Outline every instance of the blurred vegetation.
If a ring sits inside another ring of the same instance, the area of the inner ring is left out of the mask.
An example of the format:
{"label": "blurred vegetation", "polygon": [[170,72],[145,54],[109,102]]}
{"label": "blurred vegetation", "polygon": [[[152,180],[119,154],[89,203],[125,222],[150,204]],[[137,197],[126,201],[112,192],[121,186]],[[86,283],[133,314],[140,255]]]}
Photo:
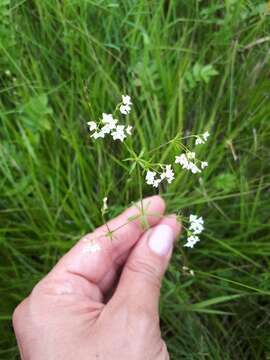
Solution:
{"label": "blurred vegetation", "polygon": [[[0,296],[0,359],[18,359],[18,352],[10,321],[14,307],[29,293],[34,285],[81,236],[102,222],[100,209],[104,195],[109,197],[109,217],[114,216],[139,197],[137,178],[128,176],[117,160],[126,157],[122,145],[105,141],[92,142],[88,134],[86,122],[97,118],[102,111],[111,112],[123,93],[131,94],[135,106],[129,118],[135,132],[130,140],[138,153],[143,149],[145,154],[179,134],[199,133],[207,129],[211,131],[210,141],[199,150],[201,158],[209,160],[209,167],[199,176],[180,171],[172,185],[159,189],[168,203],[168,211],[202,214],[206,220],[206,231],[199,245],[192,251],[182,249],[183,239],[178,241],[171,266],[164,281],[161,303],[162,330],[173,360],[186,359],[270,359],[269,327],[270,323],[270,241],[269,233],[270,187],[270,101],[269,52],[270,8],[266,1],[232,0],[219,1],[203,0],[53,0],[0,0]],[[169,146],[157,153],[157,159],[172,160],[175,150]],[[152,194],[154,190],[145,184],[144,195]],[[193,277],[183,265],[196,272]]]}

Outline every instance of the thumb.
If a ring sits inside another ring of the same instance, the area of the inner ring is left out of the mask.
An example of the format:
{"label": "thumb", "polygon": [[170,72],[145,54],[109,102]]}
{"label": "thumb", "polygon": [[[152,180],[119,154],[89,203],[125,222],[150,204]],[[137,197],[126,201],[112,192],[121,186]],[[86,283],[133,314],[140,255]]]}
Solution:
{"label": "thumb", "polygon": [[158,309],[161,283],[172,253],[173,243],[180,230],[180,226],[175,216],[165,218],[156,226],[148,230],[141,238],[131,253],[123,269],[114,297],[122,302],[128,303],[129,308],[143,309],[144,311],[157,314]]}

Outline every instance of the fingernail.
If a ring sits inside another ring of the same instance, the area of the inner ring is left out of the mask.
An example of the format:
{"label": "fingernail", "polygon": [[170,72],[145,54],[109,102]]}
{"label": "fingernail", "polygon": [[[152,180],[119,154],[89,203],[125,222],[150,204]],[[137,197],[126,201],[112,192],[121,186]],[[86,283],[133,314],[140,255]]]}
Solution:
{"label": "fingernail", "polygon": [[159,255],[163,256],[168,254],[172,248],[173,245],[174,235],[173,231],[170,226],[166,225],[157,225],[152,232],[149,239],[148,244],[151,250],[155,253]]}

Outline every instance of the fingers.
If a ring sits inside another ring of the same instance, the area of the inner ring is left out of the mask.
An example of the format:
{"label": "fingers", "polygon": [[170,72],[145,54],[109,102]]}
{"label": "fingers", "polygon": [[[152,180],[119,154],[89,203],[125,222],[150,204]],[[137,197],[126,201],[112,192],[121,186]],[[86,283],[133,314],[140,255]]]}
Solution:
{"label": "fingers", "polygon": [[[147,221],[150,226],[157,224],[160,220],[165,210],[165,202],[158,196],[153,196],[143,200],[142,205],[133,206],[125,211],[120,215],[106,224],[99,228],[93,233],[88,235],[77,243],[58,263],[52,271],[52,274],[75,274],[80,276],[94,284],[98,285],[103,282],[103,290],[105,292],[115,278],[115,261],[121,257],[125,256],[138,240],[145,230],[142,226],[142,221]],[[94,252],[84,252],[84,247],[92,241],[100,247],[100,251]],[[103,281],[105,277],[111,281]],[[108,237],[108,232],[113,236]]]}
{"label": "fingers", "polygon": [[125,265],[116,291],[111,301],[116,302],[128,303],[131,308],[141,309],[157,314],[158,309],[161,281],[169,262],[172,252],[174,241],[180,232],[180,226],[174,215],[163,219],[160,223],[149,230],[145,233],[136,245],[134,249],[131,253]]}

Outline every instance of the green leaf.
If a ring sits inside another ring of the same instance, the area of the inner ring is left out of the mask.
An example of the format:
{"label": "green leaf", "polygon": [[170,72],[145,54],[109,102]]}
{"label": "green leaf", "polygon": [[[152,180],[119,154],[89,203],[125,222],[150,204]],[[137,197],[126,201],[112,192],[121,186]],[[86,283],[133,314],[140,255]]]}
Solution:
{"label": "green leaf", "polygon": [[29,130],[34,133],[42,132],[47,130],[51,130],[51,124],[49,120],[49,115],[52,115],[53,111],[48,105],[48,99],[46,94],[43,94],[30,99],[26,104],[21,107],[20,112],[22,114],[20,118],[22,124],[24,128]]}
{"label": "green leaf", "polygon": [[201,309],[208,308],[208,307],[230,301],[238,298],[245,295],[239,294],[235,294],[233,295],[229,295],[221,296],[203,301],[193,304],[192,303],[192,308],[195,309]]}
{"label": "green leaf", "polygon": [[228,173],[222,173],[215,178],[214,181],[213,185],[215,189],[220,191],[221,190],[226,193],[228,193],[232,191],[236,188],[237,182],[237,178],[234,174]]}
{"label": "green leaf", "polygon": [[197,84],[202,83],[208,84],[210,82],[211,78],[217,75],[218,75],[218,71],[210,64],[206,65],[202,65],[198,63],[195,63],[195,64],[191,70],[187,71],[184,77],[184,88],[187,92],[195,88]]}

